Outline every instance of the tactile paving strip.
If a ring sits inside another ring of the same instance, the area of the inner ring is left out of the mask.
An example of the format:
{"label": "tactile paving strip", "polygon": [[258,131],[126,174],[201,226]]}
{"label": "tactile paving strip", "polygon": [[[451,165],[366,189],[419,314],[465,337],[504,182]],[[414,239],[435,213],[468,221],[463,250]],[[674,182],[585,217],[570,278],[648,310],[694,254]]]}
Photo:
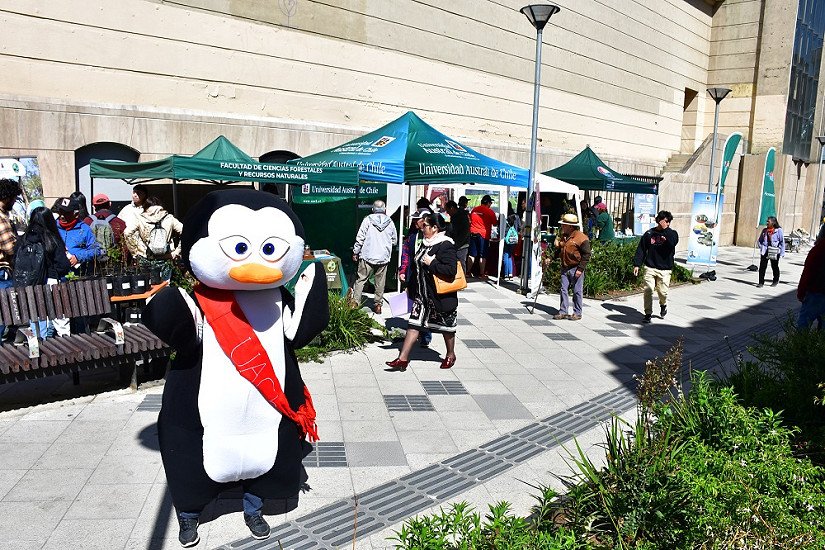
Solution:
{"label": "tactile paving strip", "polygon": [[403,411],[407,412],[428,411],[434,411],[433,406],[429,399],[426,395],[384,395],[384,400],[387,407],[390,412]]}
{"label": "tactile paving strip", "polygon": [[468,393],[463,384],[459,381],[421,381],[421,384],[425,391],[429,395],[467,395]]}
{"label": "tactile paving strip", "polygon": [[348,467],[345,446],[343,442],[314,442],[313,450],[304,458],[303,463],[307,467]]}
{"label": "tactile paving strip", "polygon": [[[369,490],[355,497],[342,500],[274,528],[268,541],[258,541],[248,538],[225,545],[219,549],[256,550],[288,548],[292,550],[316,550],[342,547],[352,543],[353,537],[360,539],[440,503],[490,479],[541,453],[558,446],[615,415],[623,414],[637,405],[635,394],[629,387],[621,386],[568,409],[504,435],[492,441]],[[683,370],[716,366],[718,357],[724,357],[730,348],[741,351],[751,342],[751,334],[771,329],[776,323],[771,320],[744,333],[683,356]],[[353,529],[357,521],[357,534]]]}

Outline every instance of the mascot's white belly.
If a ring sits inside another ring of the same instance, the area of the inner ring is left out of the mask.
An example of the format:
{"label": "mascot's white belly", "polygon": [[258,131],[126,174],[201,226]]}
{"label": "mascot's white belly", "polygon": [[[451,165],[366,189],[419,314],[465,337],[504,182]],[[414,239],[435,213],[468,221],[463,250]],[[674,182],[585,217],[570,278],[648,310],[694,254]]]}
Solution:
{"label": "mascot's white belly", "polygon": [[[230,482],[257,477],[272,469],[278,450],[278,428],[283,415],[265,399],[254,385],[239,374],[217,342],[212,327],[205,322],[203,328],[203,345],[202,370],[198,403],[201,420],[204,429],[203,442],[204,468],[210,478],[218,482]],[[284,332],[280,288],[261,291],[235,291],[235,297],[269,357],[282,388],[285,382]]]}

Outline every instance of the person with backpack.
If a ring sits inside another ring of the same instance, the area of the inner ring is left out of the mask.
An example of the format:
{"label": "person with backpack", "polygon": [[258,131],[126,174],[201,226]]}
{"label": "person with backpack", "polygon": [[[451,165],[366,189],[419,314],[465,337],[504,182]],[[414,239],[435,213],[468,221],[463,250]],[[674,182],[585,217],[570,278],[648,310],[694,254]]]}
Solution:
{"label": "person with backpack", "polygon": [[503,262],[503,277],[508,280],[512,280],[514,271],[513,257],[519,238],[522,228],[521,220],[516,214],[508,202],[508,214],[506,222],[506,228],[504,233]]}
{"label": "person with backpack", "polygon": [[183,229],[183,224],[167,211],[163,207],[159,199],[153,195],[143,200],[143,211],[128,225],[122,236],[125,240],[130,253],[141,263],[160,268],[162,278],[168,281],[171,276],[172,260],[178,257],[180,253],[180,244],[179,239]]}
{"label": "person with backpack", "polygon": [[92,203],[95,211],[91,219],[90,227],[103,253],[102,258],[106,259],[106,251],[111,248],[119,246],[122,235],[126,228],[126,223],[111,211],[111,203],[109,197],[103,193],[99,193],[94,196]]}
{"label": "person with backpack", "polygon": [[92,264],[102,252],[89,226],[82,222],[79,216],[81,208],[80,203],[77,198],[65,197],[58,202],[58,210],[59,216],[57,221],[58,231],[65,244],[66,254],[71,265],[71,270],[78,275],[84,275],[92,271]]}
{"label": "person with backpack", "polygon": [[[14,286],[19,287],[48,284],[55,284],[70,271],[71,265],[66,253],[66,246],[61,236],[51,211],[43,206],[33,209],[30,215],[26,232],[18,240],[16,244],[13,277]],[[40,336],[45,338],[53,335],[54,331],[52,323],[48,320],[41,320],[39,330]]]}

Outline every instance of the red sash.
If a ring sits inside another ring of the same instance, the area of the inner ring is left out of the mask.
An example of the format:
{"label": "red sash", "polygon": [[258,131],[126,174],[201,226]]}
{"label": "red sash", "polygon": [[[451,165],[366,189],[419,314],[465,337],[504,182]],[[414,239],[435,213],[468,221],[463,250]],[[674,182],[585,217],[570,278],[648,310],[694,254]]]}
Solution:
{"label": "red sash", "polygon": [[282,414],[295,422],[298,426],[301,437],[307,436],[310,442],[318,441],[317,428],[315,422],[316,414],[308,388],[304,385],[305,403],[300,406],[297,412],[292,410],[278,380],[268,355],[247,320],[231,291],[215,289],[199,284],[194,287],[194,292],[208,322],[212,328],[221,348],[242,376],[254,385],[265,398],[272,405]]}

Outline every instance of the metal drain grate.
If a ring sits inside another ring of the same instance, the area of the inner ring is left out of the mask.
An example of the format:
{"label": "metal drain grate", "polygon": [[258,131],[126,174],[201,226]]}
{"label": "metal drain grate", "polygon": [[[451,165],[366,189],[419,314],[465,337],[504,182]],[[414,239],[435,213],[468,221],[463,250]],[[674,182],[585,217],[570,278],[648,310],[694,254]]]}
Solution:
{"label": "metal drain grate", "polygon": [[577,341],[581,339],[572,334],[564,332],[556,333],[545,333],[546,336],[552,340],[563,341]]}
{"label": "metal drain grate", "polygon": [[499,349],[499,346],[494,342],[490,340],[463,340],[463,342],[467,348],[474,349]]}
{"label": "metal drain grate", "polygon": [[434,407],[426,395],[384,395],[384,400],[388,410],[392,412],[402,412],[434,411]]}
{"label": "metal drain grate", "polygon": [[603,329],[595,329],[594,331],[595,333],[605,337],[629,337],[631,336],[619,330]]}
{"label": "metal drain grate", "polygon": [[460,381],[421,381],[421,384],[427,395],[469,395],[466,389]]}
{"label": "metal drain grate", "polygon": [[161,408],[162,400],[162,394],[147,394],[135,410],[142,411],[159,412]]}
{"label": "metal drain grate", "polygon": [[311,452],[304,458],[303,463],[305,467],[347,467],[348,465],[345,446],[343,442],[316,442]]}

